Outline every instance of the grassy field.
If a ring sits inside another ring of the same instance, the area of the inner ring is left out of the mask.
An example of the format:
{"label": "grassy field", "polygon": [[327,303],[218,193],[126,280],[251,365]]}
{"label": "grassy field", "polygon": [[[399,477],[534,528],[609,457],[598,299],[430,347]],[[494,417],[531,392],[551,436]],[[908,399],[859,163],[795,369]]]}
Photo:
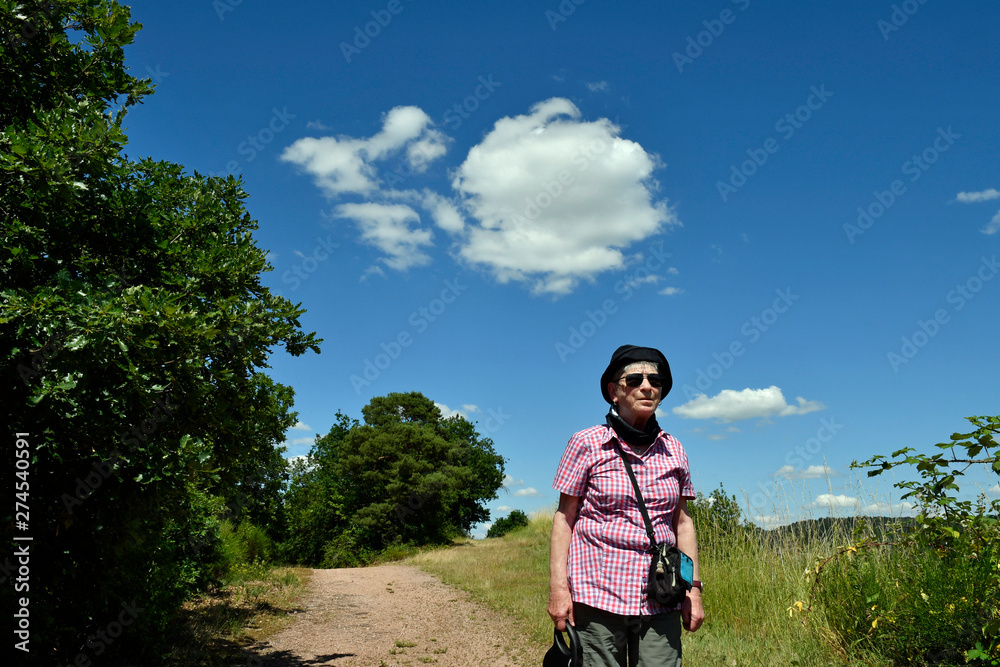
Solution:
{"label": "grassy field", "polygon": [[171,648],[158,664],[168,667],[215,667],[260,664],[260,661],[248,660],[247,647],[275,634],[292,622],[296,601],[305,589],[312,571],[308,568],[275,568],[265,565],[250,565],[237,568],[225,585],[211,593],[201,595],[185,603],[181,614],[171,632]]}
{"label": "grassy field", "polygon": [[[700,558],[701,576],[707,583],[703,598],[708,619],[698,633],[684,633],[684,655],[689,664],[712,666],[887,667],[886,663],[851,661],[830,640],[820,612],[806,614],[798,609],[808,607],[811,586],[804,573],[815,565],[818,558],[829,556],[841,544],[850,543],[851,536],[834,534],[803,540],[801,535],[781,538],[765,546],[757,533],[747,532],[734,535],[712,535],[714,527],[701,525],[698,533],[706,537]],[[519,620],[542,652],[551,643],[552,624],[545,610],[548,590],[548,542],[551,520],[549,516],[534,517],[529,526],[497,539],[469,540],[454,547],[421,553],[407,561],[474,595],[480,601]]]}

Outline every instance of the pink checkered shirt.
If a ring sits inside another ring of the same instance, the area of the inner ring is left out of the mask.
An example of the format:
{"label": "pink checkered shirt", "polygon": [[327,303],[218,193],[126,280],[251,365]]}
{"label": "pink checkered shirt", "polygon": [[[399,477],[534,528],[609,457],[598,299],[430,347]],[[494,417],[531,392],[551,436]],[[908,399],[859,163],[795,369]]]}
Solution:
{"label": "pink checkered shirt", "polygon": [[[601,425],[573,434],[561,459],[553,485],[560,492],[581,498],[578,517],[573,529],[568,560],[568,578],[572,599],[576,602],[621,615],[647,615],[669,611],[667,607],[649,602],[645,590],[650,562],[649,541],[630,480],[615,446],[616,435],[609,427]],[[677,544],[672,517],[680,497],[695,498],[687,456],[681,444],[672,436],[661,431],[660,435],[642,456],[637,456],[624,446],[643,495],[658,544],[669,546]]]}

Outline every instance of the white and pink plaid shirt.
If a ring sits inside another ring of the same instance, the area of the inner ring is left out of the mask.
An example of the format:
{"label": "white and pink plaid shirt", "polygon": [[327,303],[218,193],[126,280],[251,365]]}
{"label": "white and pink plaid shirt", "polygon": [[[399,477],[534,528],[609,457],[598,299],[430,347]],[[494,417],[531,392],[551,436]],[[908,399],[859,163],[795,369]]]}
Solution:
{"label": "white and pink plaid shirt", "polygon": [[[577,520],[573,529],[568,560],[568,579],[573,601],[610,612],[623,615],[648,615],[671,610],[648,600],[645,590],[650,562],[649,541],[630,480],[615,446],[616,434],[605,425],[599,425],[572,435],[560,462],[552,487],[560,492],[581,498]],[[658,544],[668,547],[676,544],[673,515],[680,497],[695,498],[687,456],[681,444],[672,436],[662,432],[642,456],[637,456],[624,446],[643,496]]]}

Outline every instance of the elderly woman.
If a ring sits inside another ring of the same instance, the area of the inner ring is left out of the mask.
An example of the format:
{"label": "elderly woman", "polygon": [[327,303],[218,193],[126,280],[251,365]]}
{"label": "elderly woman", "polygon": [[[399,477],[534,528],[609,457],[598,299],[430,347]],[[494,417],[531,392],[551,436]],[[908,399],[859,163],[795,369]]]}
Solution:
{"label": "elderly woman", "polygon": [[[560,631],[568,620],[577,629],[587,667],[636,665],[681,666],[681,626],[694,633],[703,621],[695,529],[686,501],[694,496],[686,453],[678,440],[661,430],[654,414],[662,398],[670,391],[672,380],[667,360],[658,349],[626,345],[616,349],[601,379],[602,396],[611,406],[605,423],[573,434],[563,454],[552,486],[561,493],[552,528],[550,551],[550,589],[548,612]],[[694,586],[678,608],[667,608],[647,598],[646,584],[650,564],[649,539],[635,497],[635,493],[618,450],[619,443],[629,460],[642,492],[658,545],[676,546],[694,561]]]}

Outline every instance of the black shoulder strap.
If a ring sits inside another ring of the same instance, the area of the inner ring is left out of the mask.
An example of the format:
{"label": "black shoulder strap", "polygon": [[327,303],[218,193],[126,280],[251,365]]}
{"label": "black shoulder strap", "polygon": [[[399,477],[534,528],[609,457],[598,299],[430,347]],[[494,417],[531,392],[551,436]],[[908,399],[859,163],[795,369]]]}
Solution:
{"label": "black shoulder strap", "polygon": [[617,438],[615,438],[615,446],[623,462],[635,492],[637,504],[645,524],[646,531],[651,543],[653,549],[657,549],[657,544],[654,531],[642,496],[637,481],[630,463]]}

